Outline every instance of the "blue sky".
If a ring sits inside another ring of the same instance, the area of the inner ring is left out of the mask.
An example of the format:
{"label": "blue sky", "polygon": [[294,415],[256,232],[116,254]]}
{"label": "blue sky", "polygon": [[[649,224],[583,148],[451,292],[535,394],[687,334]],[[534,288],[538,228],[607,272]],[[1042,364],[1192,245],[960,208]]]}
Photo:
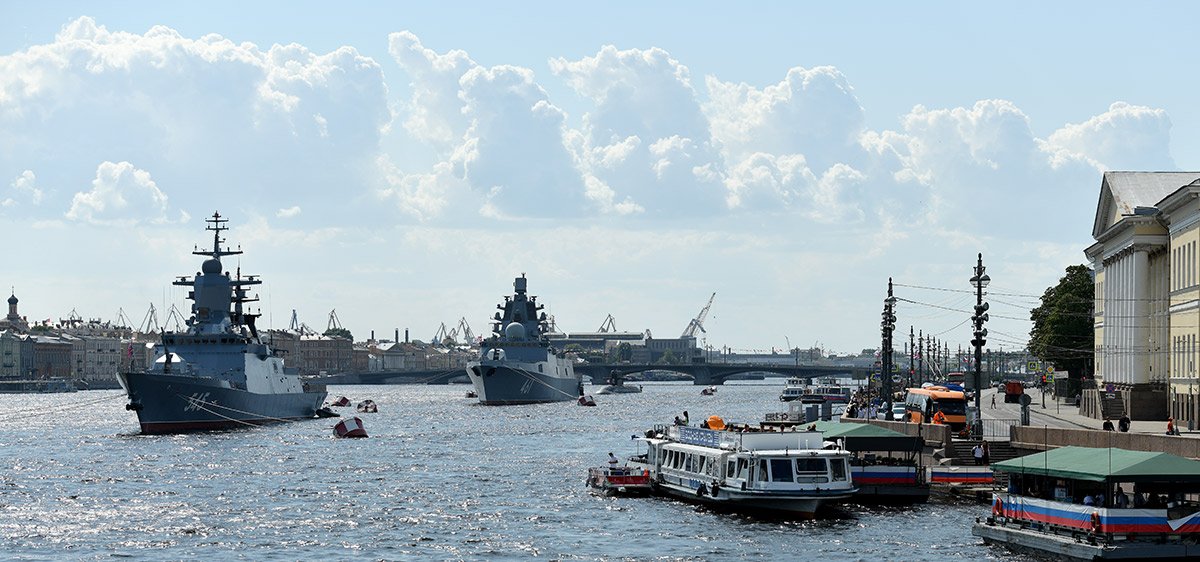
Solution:
{"label": "blue sky", "polygon": [[463,316],[478,329],[521,271],[567,331],[593,330],[611,313],[619,328],[675,337],[715,290],[705,343],[745,350],[819,343],[838,353],[877,346],[879,313],[888,275],[902,285],[898,324],[966,342],[967,279],[980,251],[994,280],[992,343],[1015,348],[1028,332],[1028,306],[1072,264],[1082,262],[1103,170],[1198,170],[1196,131],[1196,47],[1165,23],[1193,20],[1197,10],[1185,3],[658,3],[439,3],[427,5],[211,2],[202,4],[112,3],[2,4],[0,20],[0,223],[13,241],[9,273],[30,319],[62,318],[73,308],[83,316],[113,318],[119,307],[137,322],[149,305],[185,304],[168,282],[199,267],[186,251],[205,240],[200,219],[217,208],[231,220],[230,242],[243,244],[243,269],[264,276],[263,313],[279,328],[295,308],[303,321],[322,328],[331,308],[357,336],[408,328],[421,340]]}

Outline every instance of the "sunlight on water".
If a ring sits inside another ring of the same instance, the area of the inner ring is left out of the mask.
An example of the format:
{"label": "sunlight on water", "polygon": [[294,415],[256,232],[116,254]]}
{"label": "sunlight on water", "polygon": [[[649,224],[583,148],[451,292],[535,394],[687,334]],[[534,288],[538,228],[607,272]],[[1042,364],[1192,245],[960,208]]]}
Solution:
{"label": "sunlight on water", "polygon": [[970,536],[969,523],[986,512],[987,506],[933,504],[909,508],[846,507],[836,517],[804,522],[768,521],[717,513],[669,500],[596,497],[583,484],[587,467],[600,464],[610,450],[623,457],[634,453],[633,436],[688,409],[693,421],[714,413],[733,421],[757,422],[766,411],[780,410],[781,382],[725,385],[713,396],[701,396],[699,387],[680,384],[645,384],[642,394],[598,396],[598,407],[584,408],[571,403],[486,408],[465,397],[466,385],[331,387],[331,397],[370,398],[379,404],[379,414],[360,414],[371,438],[347,441],[333,437],[334,420],[319,420],[208,434],[143,437],[119,390],[52,395],[0,395],[0,491],[0,552],[19,559],[186,559],[242,556],[254,559],[526,559],[534,556],[563,560],[634,559],[694,560],[731,559],[942,560],[1010,557]]}

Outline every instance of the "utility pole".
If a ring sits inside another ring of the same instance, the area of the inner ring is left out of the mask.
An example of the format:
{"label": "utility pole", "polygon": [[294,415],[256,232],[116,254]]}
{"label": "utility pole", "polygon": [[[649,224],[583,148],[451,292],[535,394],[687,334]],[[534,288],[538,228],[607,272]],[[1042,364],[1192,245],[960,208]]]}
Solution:
{"label": "utility pole", "polygon": [[908,387],[911,388],[915,387],[913,377],[914,379],[914,366],[913,362],[915,350],[914,347],[914,333],[913,326],[910,325],[910,339],[908,343],[908,356],[909,360],[908,381]]}
{"label": "utility pole", "polygon": [[919,332],[918,364],[919,362],[918,370],[920,374],[921,382],[928,380],[925,371],[925,366],[924,362],[926,342],[922,331]]}
{"label": "utility pole", "polygon": [[892,353],[894,324],[896,320],[894,312],[894,305],[896,300],[893,294],[892,280],[889,276],[887,296],[884,302],[884,310],[882,314],[881,330],[882,340],[882,359],[881,386],[883,397],[883,405],[885,413],[884,420],[892,421],[892,366],[893,362]]}
{"label": "utility pole", "polygon": [[990,277],[985,273],[986,269],[982,262],[982,254],[979,252],[977,264],[974,270],[974,275],[970,280],[976,291],[977,301],[974,308],[975,314],[971,317],[974,327],[973,338],[971,342],[975,349],[974,381],[975,411],[973,434],[978,438],[982,438],[982,423],[980,406],[982,385],[981,378],[982,348],[986,343],[987,330],[983,327],[989,318],[987,312],[989,305],[983,301],[983,291],[990,282]]}

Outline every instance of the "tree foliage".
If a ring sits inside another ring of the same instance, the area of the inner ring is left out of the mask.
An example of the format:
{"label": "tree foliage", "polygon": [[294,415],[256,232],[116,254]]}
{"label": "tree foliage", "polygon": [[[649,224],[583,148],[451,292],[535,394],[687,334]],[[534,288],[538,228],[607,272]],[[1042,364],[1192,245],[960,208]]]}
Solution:
{"label": "tree foliage", "polygon": [[342,328],[332,328],[325,331],[323,335],[329,337],[338,337],[353,341],[352,334],[348,329]]}
{"label": "tree foliage", "polygon": [[1029,352],[1043,361],[1053,364],[1056,369],[1069,371],[1069,378],[1077,379],[1090,370],[1094,353],[1094,335],[1093,320],[1094,284],[1091,269],[1083,265],[1068,266],[1065,274],[1055,286],[1046,289],[1041,298],[1041,305],[1033,309],[1030,314],[1033,325],[1030,332]]}

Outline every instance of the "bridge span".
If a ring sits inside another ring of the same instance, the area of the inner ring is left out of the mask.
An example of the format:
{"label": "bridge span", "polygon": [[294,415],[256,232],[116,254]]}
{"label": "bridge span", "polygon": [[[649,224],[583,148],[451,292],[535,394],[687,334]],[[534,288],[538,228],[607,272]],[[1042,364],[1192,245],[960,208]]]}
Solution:
{"label": "bridge span", "polygon": [[695,385],[709,386],[722,384],[732,376],[748,373],[773,373],[810,380],[814,378],[833,376],[848,376],[865,379],[870,369],[865,367],[851,367],[829,366],[760,364],[708,363],[695,363],[676,365],[648,364],[584,364],[575,366],[575,371],[585,377],[590,378],[593,384],[603,384],[614,375],[622,377],[630,374],[653,370],[673,372],[691,376]]}

